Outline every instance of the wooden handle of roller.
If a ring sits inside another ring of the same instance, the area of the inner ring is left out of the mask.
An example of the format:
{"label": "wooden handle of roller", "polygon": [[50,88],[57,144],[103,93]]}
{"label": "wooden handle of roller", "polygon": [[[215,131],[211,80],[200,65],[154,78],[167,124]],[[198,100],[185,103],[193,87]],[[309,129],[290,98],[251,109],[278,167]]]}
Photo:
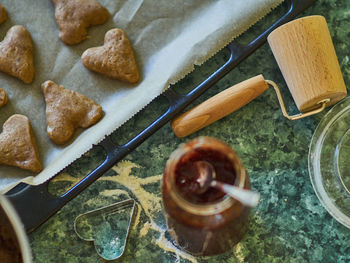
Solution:
{"label": "wooden handle of roller", "polygon": [[171,126],[177,137],[184,137],[193,133],[224,117],[247,104],[265,91],[268,87],[262,75],[258,75],[235,85],[221,92],[174,119],[171,123]]}

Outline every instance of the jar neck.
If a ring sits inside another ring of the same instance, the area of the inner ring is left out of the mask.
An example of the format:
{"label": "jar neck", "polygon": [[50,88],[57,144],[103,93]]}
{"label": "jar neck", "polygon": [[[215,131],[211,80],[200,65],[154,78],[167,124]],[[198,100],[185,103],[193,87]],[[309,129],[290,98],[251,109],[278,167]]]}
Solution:
{"label": "jar neck", "polygon": [[167,177],[170,189],[170,195],[177,205],[187,212],[196,215],[206,216],[217,214],[233,206],[238,201],[227,195],[225,195],[221,198],[213,202],[205,203],[194,203],[184,198],[181,194],[176,184],[176,168],[181,158],[199,149],[203,150],[208,149],[217,151],[225,154],[232,164],[235,172],[235,180],[234,185],[243,188],[245,185],[247,178],[246,171],[236,153],[227,145],[213,138],[207,137],[200,137],[182,146],[172,153],[168,161],[166,170],[168,178]]}

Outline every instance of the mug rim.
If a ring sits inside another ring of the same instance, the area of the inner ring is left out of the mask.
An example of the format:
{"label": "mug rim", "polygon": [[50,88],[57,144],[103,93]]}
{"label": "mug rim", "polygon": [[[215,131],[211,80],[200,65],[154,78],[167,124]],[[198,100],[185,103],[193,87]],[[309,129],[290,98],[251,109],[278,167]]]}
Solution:
{"label": "mug rim", "polygon": [[16,211],[6,197],[2,195],[0,195],[0,205],[3,209],[10,222],[11,225],[15,233],[19,246],[22,256],[23,263],[31,263],[32,261],[32,255],[27,235],[26,234],[24,227]]}

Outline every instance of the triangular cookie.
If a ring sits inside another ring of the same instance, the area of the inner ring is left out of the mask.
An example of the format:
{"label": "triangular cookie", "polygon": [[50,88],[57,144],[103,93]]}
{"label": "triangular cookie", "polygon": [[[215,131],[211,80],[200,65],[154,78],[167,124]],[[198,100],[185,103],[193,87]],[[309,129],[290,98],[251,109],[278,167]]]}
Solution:
{"label": "triangular cookie", "polygon": [[106,33],[103,46],[91,48],[87,49],[82,55],[82,62],[85,67],[89,69],[119,80],[126,81],[132,83],[136,83],[139,79],[139,75],[135,59],[133,50],[131,44],[126,35],[124,31],[116,28],[110,30]]}
{"label": "triangular cookie", "polygon": [[40,172],[42,169],[35,140],[29,120],[26,116],[18,114],[13,115],[4,123],[2,132],[0,135],[0,164],[3,164],[12,166],[16,166],[20,168],[30,170],[34,172]]}
{"label": "triangular cookie", "polygon": [[86,128],[94,124],[100,120],[103,114],[101,106],[94,101],[79,93],[65,88],[57,84],[50,80],[48,80],[41,85],[42,90],[45,98],[46,106],[46,117],[47,131],[51,140],[57,144],[63,144],[69,141],[69,139],[73,136],[75,129],[79,127]]}
{"label": "triangular cookie", "polygon": [[0,44],[0,70],[17,78],[21,80],[26,83],[31,83],[33,79],[34,75],[33,48],[30,34],[24,26],[17,25],[10,28],[7,33],[4,39]]}
{"label": "triangular cookie", "polygon": [[91,26],[105,23],[109,19],[109,14],[107,10],[95,0],[51,0],[55,6],[55,16],[59,29],[59,37],[64,43],[72,45],[79,43],[84,40],[87,36],[87,28]]}

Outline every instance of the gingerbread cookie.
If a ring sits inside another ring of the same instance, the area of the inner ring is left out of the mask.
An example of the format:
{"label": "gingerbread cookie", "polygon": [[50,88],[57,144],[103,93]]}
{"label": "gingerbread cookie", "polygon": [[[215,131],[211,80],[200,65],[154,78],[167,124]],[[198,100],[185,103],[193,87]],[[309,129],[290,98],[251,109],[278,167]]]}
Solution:
{"label": "gingerbread cookie", "polygon": [[10,117],[3,125],[2,133],[0,133],[0,164],[3,164],[17,167],[35,172],[40,172],[42,169],[35,140],[31,126],[29,120],[25,115],[15,114]]}
{"label": "gingerbread cookie", "polygon": [[2,24],[7,18],[7,12],[4,6],[0,4],[0,24]]}
{"label": "gingerbread cookie", "polygon": [[91,48],[87,49],[82,55],[82,62],[85,67],[89,69],[100,73],[115,79],[117,79],[128,82],[133,83],[137,82],[139,79],[139,75],[135,59],[133,50],[131,44],[123,30],[117,28],[110,30],[106,33],[103,46]]}
{"label": "gingerbread cookie", "polygon": [[41,85],[42,90],[45,98],[46,106],[46,117],[47,131],[51,140],[57,144],[63,144],[69,141],[69,140],[73,135],[75,129],[79,127],[86,128],[96,123],[101,119],[103,114],[102,107],[92,100],[83,95],[65,88],[57,84],[50,80],[48,80]]}
{"label": "gingerbread cookie", "polygon": [[70,45],[77,44],[86,39],[87,35],[87,29],[88,27],[105,23],[109,19],[109,14],[107,10],[95,0],[52,0],[55,7],[55,16],[59,29],[59,38],[65,43]]}
{"label": "gingerbread cookie", "polygon": [[21,80],[26,83],[31,83],[33,79],[34,75],[33,48],[32,42],[30,34],[25,27],[20,25],[17,25],[10,28],[7,33],[4,39],[0,44],[0,70],[17,78]]}
{"label": "gingerbread cookie", "polygon": [[4,106],[8,101],[8,96],[6,92],[1,87],[0,90],[0,107]]}

